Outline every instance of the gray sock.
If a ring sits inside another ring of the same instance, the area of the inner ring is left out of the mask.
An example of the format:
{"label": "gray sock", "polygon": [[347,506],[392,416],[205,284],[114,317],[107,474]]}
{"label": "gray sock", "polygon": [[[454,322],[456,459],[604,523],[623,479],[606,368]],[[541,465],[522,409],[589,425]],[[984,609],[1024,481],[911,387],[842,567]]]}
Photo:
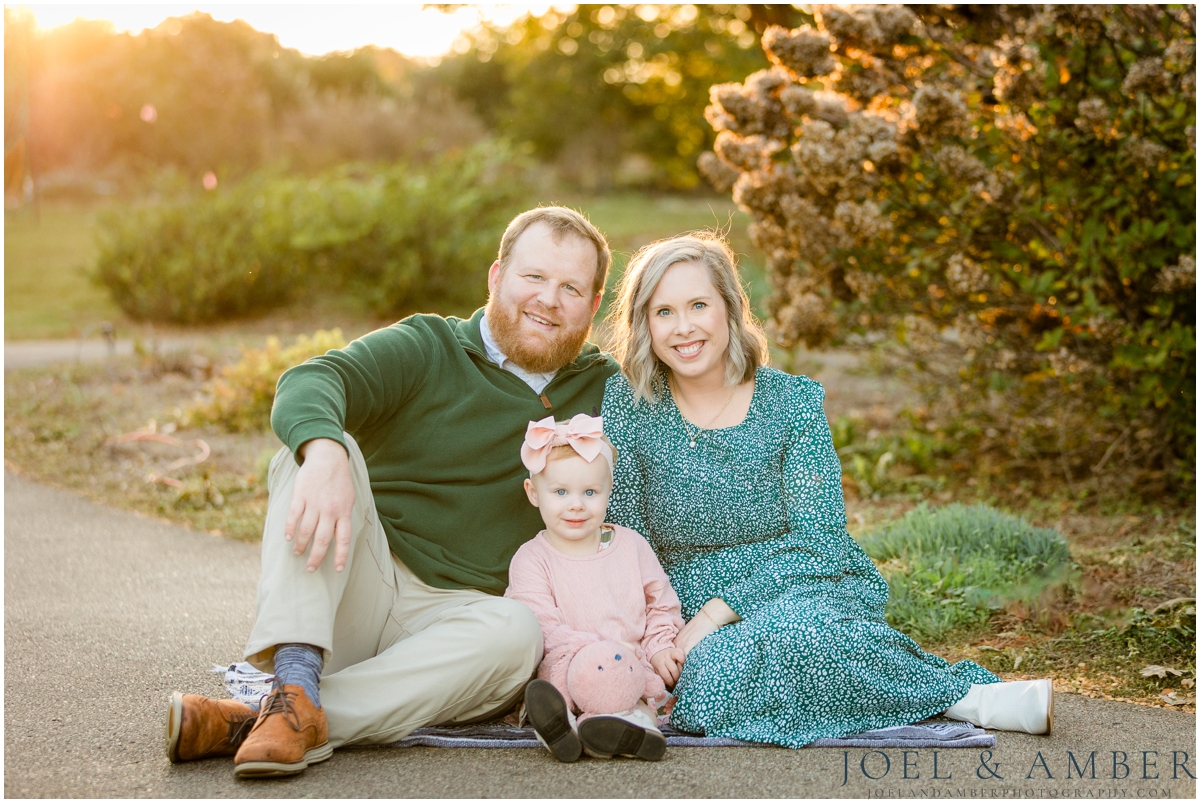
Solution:
{"label": "gray sock", "polygon": [[321,649],[307,644],[284,644],[277,646],[274,661],[276,683],[281,684],[300,685],[314,705],[320,709],[319,682],[323,665],[323,653]]}

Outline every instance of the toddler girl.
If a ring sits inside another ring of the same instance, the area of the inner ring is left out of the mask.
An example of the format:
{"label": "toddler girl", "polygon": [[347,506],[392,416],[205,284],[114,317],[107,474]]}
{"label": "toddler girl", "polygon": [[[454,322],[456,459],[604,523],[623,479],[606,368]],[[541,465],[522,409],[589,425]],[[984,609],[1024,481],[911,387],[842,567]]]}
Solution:
{"label": "toddler girl", "polygon": [[655,703],[677,679],[685,656],[673,643],[681,625],[680,603],[651,547],[641,535],[627,528],[603,523],[613,483],[614,449],[602,432],[602,419],[581,414],[557,424],[551,416],[529,424],[521,455],[530,476],[524,484],[531,503],[538,507],[546,527],[517,551],[510,565],[510,583],[505,596],[522,601],[534,611],[543,629],[545,652],[537,677],[525,690],[526,712],[541,740],[560,761],[576,761],[584,747],[595,756],[631,755],[654,761],[664,756],[666,741],[656,726]]}

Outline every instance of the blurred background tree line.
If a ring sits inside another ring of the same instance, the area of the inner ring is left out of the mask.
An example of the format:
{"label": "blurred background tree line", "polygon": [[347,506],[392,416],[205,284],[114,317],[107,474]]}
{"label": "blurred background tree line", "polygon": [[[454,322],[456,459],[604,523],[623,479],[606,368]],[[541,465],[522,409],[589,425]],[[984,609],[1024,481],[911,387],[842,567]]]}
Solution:
{"label": "blurred background tree line", "polygon": [[48,189],[75,179],[131,182],[167,168],[198,175],[211,170],[222,180],[266,165],[310,172],[350,161],[419,160],[490,137],[504,138],[555,170],[561,180],[587,189],[632,186],[685,190],[697,186],[696,157],[712,143],[714,134],[702,119],[710,84],[739,79],[768,64],[757,39],[768,24],[796,25],[809,17],[790,6],[735,5],[583,5],[568,13],[553,10],[503,29],[487,25],[465,35],[454,52],[433,65],[375,47],[308,58],[243,23],[220,23],[201,13],[173,19],[140,34],[114,33],[106,23],[80,20],[39,35],[28,15],[6,7],[6,151],[12,148],[14,114],[28,93],[27,137],[31,162]]}
{"label": "blurred background tree line", "polygon": [[312,58],[280,46],[276,36],[198,13],[166,21],[139,34],[115,33],[106,23],[81,20],[41,33],[27,14],[6,7],[6,200],[10,206],[32,195],[115,195],[127,204],[102,216],[95,274],[125,313],[137,320],[197,323],[262,312],[316,291],[357,294],[376,315],[400,315],[414,310],[460,312],[482,301],[483,275],[506,220],[527,205],[573,195],[623,191],[713,194],[699,177],[695,160],[716,135],[702,117],[711,84],[741,77],[768,64],[757,37],[769,25],[811,18],[794,8],[745,5],[584,5],[523,18],[508,27],[484,24],[460,38],[456,51],[432,63],[374,47]]}

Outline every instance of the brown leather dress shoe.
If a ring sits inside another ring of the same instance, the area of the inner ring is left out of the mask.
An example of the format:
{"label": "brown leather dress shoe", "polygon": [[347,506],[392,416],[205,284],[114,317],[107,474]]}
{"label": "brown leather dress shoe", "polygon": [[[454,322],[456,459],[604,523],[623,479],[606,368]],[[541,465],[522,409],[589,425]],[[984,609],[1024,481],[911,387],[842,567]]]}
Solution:
{"label": "brown leather dress shoe", "polygon": [[168,704],[166,735],[166,754],[171,763],[217,757],[234,756],[255,722],[258,713],[246,705],[235,700],[218,700],[196,695],[173,692]]}
{"label": "brown leather dress shoe", "polygon": [[328,730],[324,711],[313,704],[300,685],[290,684],[276,687],[264,701],[260,715],[236,755],[234,774],[236,778],[261,778],[291,775],[304,771],[310,764],[326,760],[332,755],[333,749],[328,743]]}

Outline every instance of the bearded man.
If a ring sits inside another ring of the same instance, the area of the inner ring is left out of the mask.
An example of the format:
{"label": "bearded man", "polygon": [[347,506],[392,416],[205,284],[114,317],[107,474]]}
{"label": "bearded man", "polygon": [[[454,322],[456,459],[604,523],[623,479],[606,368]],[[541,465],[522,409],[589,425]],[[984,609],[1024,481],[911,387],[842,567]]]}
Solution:
{"label": "bearded man", "polygon": [[417,314],[291,369],[279,381],[271,424],[284,445],[271,464],[256,620],[244,653],[251,664],[276,676],[274,689],[257,712],[240,703],[175,693],[168,706],[167,751],[171,761],[235,755],[235,777],[253,778],[296,774],[346,744],[388,744],[425,725],[474,721],[497,715],[515,705],[543,654],[538,620],[524,604],[503,598],[511,556],[542,527],[537,511],[525,499],[520,449],[529,420],[599,413],[605,382],[619,367],[587,340],[612,258],[604,236],[580,214],[558,206],[527,211],[510,222],[488,276],[489,303],[467,320]]}

